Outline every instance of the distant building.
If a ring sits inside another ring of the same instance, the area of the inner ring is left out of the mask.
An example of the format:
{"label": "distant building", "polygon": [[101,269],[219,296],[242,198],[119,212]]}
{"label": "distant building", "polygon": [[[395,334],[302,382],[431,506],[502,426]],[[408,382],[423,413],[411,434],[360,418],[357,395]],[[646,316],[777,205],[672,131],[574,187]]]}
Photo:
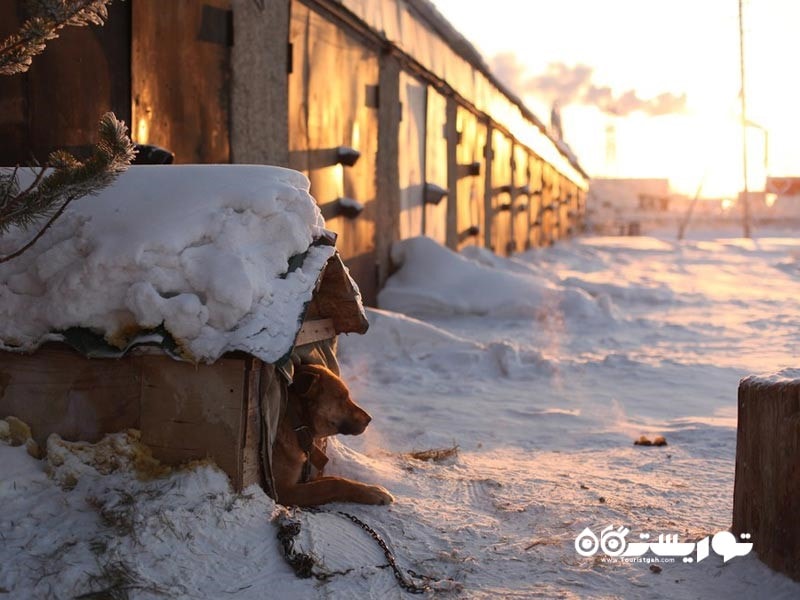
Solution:
{"label": "distant building", "polygon": [[754,199],[751,198],[751,212],[755,222],[769,223],[800,224],[800,177],[767,177],[764,192]]}
{"label": "distant building", "polygon": [[[688,227],[712,227],[741,223],[741,198],[702,198],[696,201],[692,197],[670,191],[668,179],[652,178],[592,178],[587,196],[587,228],[596,233],[608,235],[634,235],[645,234],[661,229],[675,229],[676,234],[682,222],[687,221]],[[774,192],[752,192],[748,194],[751,220],[755,225],[776,222],[800,224],[800,178],[780,178],[779,182],[783,187],[779,188],[772,184]]]}
{"label": "distant building", "polygon": [[590,229],[598,233],[620,235],[635,235],[654,227],[667,225],[675,222],[675,214],[670,212],[670,204],[673,197],[670,190],[668,179],[654,178],[593,178],[590,183],[587,199],[587,221]]}

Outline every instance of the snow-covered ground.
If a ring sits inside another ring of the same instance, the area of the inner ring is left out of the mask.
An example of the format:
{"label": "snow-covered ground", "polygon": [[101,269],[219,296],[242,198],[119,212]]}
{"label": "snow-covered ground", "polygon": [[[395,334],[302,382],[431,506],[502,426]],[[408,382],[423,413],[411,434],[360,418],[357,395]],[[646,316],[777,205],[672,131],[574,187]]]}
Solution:
{"label": "snow-covered ground", "polygon": [[[370,332],[340,338],[340,363],[354,396],[374,417],[364,436],[340,438],[329,446],[330,471],[388,487],[397,500],[389,507],[335,506],[322,513],[300,513],[302,547],[318,557],[317,573],[339,571],[325,581],[296,578],[281,556],[272,519],[276,506],[257,488],[231,494],[222,475],[207,464],[140,482],[133,473],[144,463],[132,438],[122,433],[93,448],[53,440],[46,461],[33,460],[22,447],[0,446],[0,598],[71,598],[103,590],[140,598],[404,598],[374,540],[334,510],[346,510],[375,528],[395,551],[400,566],[445,581],[443,597],[488,598],[800,598],[800,585],[767,569],[752,553],[726,562],[714,553],[700,563],[642,563],[617,562],[579,556],[573,542],[586,527],[598,534],[608,525],[630,527],[629,543],[642,534],[677,534],[682,541],[696,541],[730,527],[733,490],[737,383],[745,375],[795,367],[800,344],[800,239],[761,232],[753,241],[709,235],[680,243],[668,238],[583,238],[505,260],[475,249],[457,255],[418,238],[396,247],[395,258],[404,264],[379,297],[385,310],[370,311]],[[458,446],[458,455],[439,462],[415,460],[409,452]],[[640,435],[667,437],[666,447],[633,446]]]}

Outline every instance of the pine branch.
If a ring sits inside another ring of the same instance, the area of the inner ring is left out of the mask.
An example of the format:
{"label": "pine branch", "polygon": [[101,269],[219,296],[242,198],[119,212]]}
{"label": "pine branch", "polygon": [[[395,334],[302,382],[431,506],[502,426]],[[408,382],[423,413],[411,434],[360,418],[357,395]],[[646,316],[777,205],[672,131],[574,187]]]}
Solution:
{"label": "pine branch", "polygon": [[47,42],[58,37],[60,29],[66,26],[85,26],[90,24],[103,25],[108,15],[107,6],[112,0],[29,0],[29,5],[33,16],[24,22],[18,33],[11,35],[0,43],[0,75],[10,75],[26,72],[30,67],[33,57],[43,52]]}
{"label": "pine branch", "polygon": [[[39,170],[33,182],[20,192],[16,169],[9,173],[0,173],[0,235],[13,227],[25,229],[45,218],[49,218],[35,236],[17,251],[0,258],[0,264],[20,255],[38,241],[72,201],[83,196],[96,194],[112,183],[118,174],[127,169],[135,155],[134,146],[128,136],[124,122],[118,120],[110,111],[101,118],[99,129],[100,139],[91,157],[84,163],[63,151],[53,152],[46,167]],[[53,170],[46,175],[47,166]]]}
{"label": "pine branch", "polygon": [[7,175],[0,173],[0,214],[12,199],[17,197],[20,193],[17,178],[18,167],[15,167],[11,173]]}

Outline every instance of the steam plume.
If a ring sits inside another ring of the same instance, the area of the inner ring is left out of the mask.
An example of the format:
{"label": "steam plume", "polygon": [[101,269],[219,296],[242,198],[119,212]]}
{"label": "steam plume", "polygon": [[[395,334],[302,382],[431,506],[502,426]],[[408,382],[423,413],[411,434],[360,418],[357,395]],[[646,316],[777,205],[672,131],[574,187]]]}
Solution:
{"label": "steam plume", "polygon": [[609,86],[598,86],[593,82],[594,68],[581,64],[570,66],[560,62],[551,63],[544,74],[532,76],[528,75],[525,66],[521,64],[513,53],[502,53],[495,56],[491,62],[493,70],[497,77],[518,94],[534,94],[550,103],[558,102],[562,106],[569,104],[578,104],[593,105],[610,114],[625,116],[635,111],[641,111],[652,116],[657,116],[684,112],[686,107],[686,94],[677,95],[667,92],[648,99],[641,98],[635,90],[629,90],[619,95],[615,95]]}

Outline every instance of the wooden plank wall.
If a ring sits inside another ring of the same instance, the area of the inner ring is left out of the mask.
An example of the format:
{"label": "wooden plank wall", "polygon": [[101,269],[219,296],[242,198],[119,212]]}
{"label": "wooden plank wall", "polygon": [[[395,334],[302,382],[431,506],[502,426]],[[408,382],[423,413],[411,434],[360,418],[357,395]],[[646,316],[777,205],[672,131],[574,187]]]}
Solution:
{"label": "wooden plank wall", "polygon": [[135,359],[141,370],[141,413],[139,427],[142,433],[142,441],[152,449],[155,457],[168,464],[179,464],[195,459],[209,457],[236,482],[241,481],[241,449],[243,445],[243,402],[248,391],[244,375],[245,359],[220,358],[212,365],[196,366],[192,364],[173,360],[163,356],[142,356]]}
{"label": "wooden plank wall", "polygon": [[174,152],[176,163],[226,163],[230,161],[230,74],[232,34],[231,0],[219,0],[156,2],[148,0],[132,0],[132,59],[131,78],[133,134],[135,141],[164,147]]}
{"label": "wooden plank wall", "polygon": [[[426,115],[425,174],[425,184],[432,184],[444,189],[448,188],[448,171],[446,126],[447,102],[446,98],[435,90],[432,86],[428,86]],[[447,229],[447,206],[450,201],[449,197],[444,197],[438,204],[430,203],[425,203],[424,214],[424,233],[443,245],[446,245]]]}
{"label": "wooden plank wall", "polygon": [[[484,216],[484,198],[487,169],[485,150],[487,143],[487,127],[475,114],[460,105],[457,112],[458,132],[457,163],[457,196],[458,212],[456,230],[459,249],[467,245],[483,245],[485,221]],[[477,174],[471,174],[470,169],[473,164],[478,168]],[[469,230],[474,227],[478,227],[477,233],[473,235]]]}
{"label": "wooden plank wall", "polygon": [[[66,149],[81,158],[87,156],[97,139],[97,127],[102,113],[113,111],[120,118],[130,124],[130,2],[115,2],[109,8],[109,17],[105,26],[69,27],[63,29],[58,39],[49,41],[44,52],[35,57],[28,73],[0,77],[0,165],[30,164],[33,158],[43,164],[54,149]],[[0,40],[17,31],[27,14],[22,0],[4,0],[0,5]]]}
{"label": "wooden plank wall", "polygon": [[197,365],[176,361],[164,355],[127,356],[120,359],[88,359],[63,344],[47,344],[32,355],[0,352],[0,417],[14,415],[28,424],[36,441],[43,446],[51,433],[57,433],[66,440],[96,442],[105,434],[132,428],[141,429],[141,440],[151,448],[155,457],[167,464],[176,465],[195,459],[211,458],[228,474],[236,487],[260,481],[258,445],[260,426],[258,419],[258,365],[248,367],[247,361],[257,360],[245,356],[223,357],[212,365]]}
{"label": "wooden plank wall", "polygon": [[[309,3],[331,10],[344,8],[363,21],[363,26],[371,29],[379,38],[388,51],[403,52],[429,74],[431,83],[446,81],[446,86],[470,104],[480,114],[493,115],[501,120],[499,124],[518,140],[538,155],[546,158],[563,172],[578,178],[582,177],[570,162],[542,132],[539,124],[528,118],[527,110],[520,107],[517,100],[505,95],[494,83],[495,77],[486,73],[478,53],[464,45],[453,32],[451,24],[442,22],[429,2],[402,0],[304,0]],[[352,23],[355,19],[348,15],[342,21]],[[493,6],[487,3],[486,10],[494,10]]]}
{"label": "wooden plank wall", "polygon": [[491,212],[491,248],[497,255],[507,255],[513,247],[511,210],[505,209],[512,201],[513,176],[512,171],[512,140],[498,129],[494,129],[491,136],[492,152],[491,171],[492,169],[491,184],[492,207]]}
{"label": "wooden plank wall", "polygon": [[554,204],[557,192],[555,186],[556,173],[549,164],[545,164],[543,168],[542,214],[541,221],[541,239],[542,245],[546,246],[551,244],[555,241],[554,230],[555,225]]}
{"label": "wooden plank wall", "polygon": [[542,214],[542,191],[543,183],[542,179],[543,161],[535,155],[530,157],[530,180],[531,194],[529,202],[530,224],[529,238],[531,247],[540,247],[542,244],[541,234],[542,230],[541,224]]}
{"label": "wooden plank wall", "polygon": [[574,183],[566,179],[566,184],[567,194],[565,199],[563,221],[563,226],[562,237],[567,237],[575,233],[575,224],[578,211],[578,190]]}
{"label": "wooden plank wall", "polygon": [[[326,219],[327,227],[338,233],[337,247],[357,283],[366,302],[372,305],[376,304],[378,260],[375,251],[376,197],[376,164],[378,136],[377,92],[378,78],[378,53],[323,16],[295,2],[292,6],[290,41],[293,49],[293,63],[289,80],[289,166],[305,173],[311,181],[311,193],[316,199]],[[339,214],[338,198],[350,198],[362,204],[365,210],[355,218]],[[360,151],[360,157],[353,167],[336,163],[336,149],[341,145]]]}
{"label": "wooden plank wall", "polygon": [[528,248],[529,240],[528,232],[530,228],[529,219],[529,202],[530,176],[528,154],[527,149],[516,143],[513,150],[513,180],[512,203],[512,212],[510,216],[512,221],[512,252],[521,252]]}
{"label": "wooden plank wall", "polygon": [[[230,0],[159,2],[151,0],[114,2],[109,8],[109,18],[103,27],[64,27],[58,39],[49,42],[44,53],[35,58],[29,73],[0,78],[0,164],[28,163],[33,157],[43,163],[51,151],[64,148],[83,158],[97,138],[97,125],[101,115],[110,110],[129,125],[133,141],[160,145],[176,153],[176,163],[230,162],[230,46],[232,42]],[[0,36],[15,31],[24,18],[23,1],[0,3]]]}
{"label": "wooden plank wall", "polygon": [[401,71],[399,85],[399,101],[401,112],[398,143],[399,147],[398,157],[400,194],[400,239],[423,235],[423,213],[424,209],[423,194],[425,171],[427,86],[405,71]]}
{"label": "wooden plank wall", "polygon": [[550,227],[550,231],[551,243],[554,243],[560,239],[560,230],[559,225],[560,211],[559,213],[562,181],[561,175],[555,169],[551,169],[551,182],[552,186],[551,205],[552,210],[550,214],[551,218]]}
{"label": "wooden plank wall", "polygon": [[[528,227],[541,220],[540,232],[525,231],[525,216],[497,209],[515,198],[497,192],[503,186],[519,187],[527,176],[518,168],[511,172],[510,146],[524,147],[495,126],[489,134],[491,118],[476,109],[476,98],[461,99],[434,78],[409,65],[350,20],[337,18],[336,2],[286,0],[261,6],[248,0],[184,0],[180,2],[130,1],[113,3],[105,27],[67,28],[37,59],[28,75],[0,78],[0,164],[26,162],[32,155],[41,160],[56,147],[86,152],[94,140],[98,117],[109,108],[131,124],[133,140],[163,146],[175,152],[177,162],[229,162],[232,158],[231,133],[234,122],[241,150],[236,160],[279,162],[307,173],[330,226],[340,234],[338,246],[370,305],[375,303],[377,290],[391,271],[388,255],[393,240],[426,234],[456,249],[475,242],[503,254],[563,237],[582,210],[576,185],[569,183],[575,202],[548,215],[536,215],[534,198],[529,199]],[[22,0],[0,3],[0,33],[13,32],[20,22]],[[330,150],[341,145],[356,147],[362,154],[354,168],[330,164]],[[335,213],[338,197],[350,197],[366,206],[360,218],[350,219]],[[425,180],[451,191],[438,207],[422,205]],[[281,47],[269,63],[244,61],[244,45],[258,43],[256,52]],[[557,199],[559,173],[549,166],[545,175],[529,174],[534,182],[544,176],[551,201]],[[262,104],[257,91],[286,72],[284,85]],[[289,139],[283,151],[259,142],[273,130],[277,139]],[[481,162],[481,175],[465,177],[459,169],[472,162]],[[443,128],[453,129],[446,116],[454,111],[458,130],[448,139]],[[247,119],[267,112],[270,118],[247,129]],[[290,44],[274,40],[264,47],[263,35],[278,39],[283,28]],[[232,114],[231,95],[236,94],[237,114]],[[231,31],[234,16],[242,37]],[[378,170],[376,157],[380,151],[384,160]],[[288,106],[288,113],[266,108]],[[242,77],[262,78],[258,85]],[[380,80],[385,71],[393,85]],[[466,233],[478,227],[478,236]]]}
{"label": "wooden plank wall", "polygon": [[0,417],[15,416],[27,423],[31,428],[34,439],[43,447],[49,434],[56,432],[69,441],[98,441],[106,432],[115,432],[138,426],[141,414],[140,402],[141,376],[139,367],[134,361],[114,361],[110,370],[108,360],[88,360],[70,348],[59,344],[49,344],[42,347],[34,355],[0,352]]}
{"label": "wooden plank wall", "polygon": [[585,227],[586,207],[586,191],[579,189],[578,192],[578,202],[576,219],[576,223],[577,229],[576,233],[583,232]]}

